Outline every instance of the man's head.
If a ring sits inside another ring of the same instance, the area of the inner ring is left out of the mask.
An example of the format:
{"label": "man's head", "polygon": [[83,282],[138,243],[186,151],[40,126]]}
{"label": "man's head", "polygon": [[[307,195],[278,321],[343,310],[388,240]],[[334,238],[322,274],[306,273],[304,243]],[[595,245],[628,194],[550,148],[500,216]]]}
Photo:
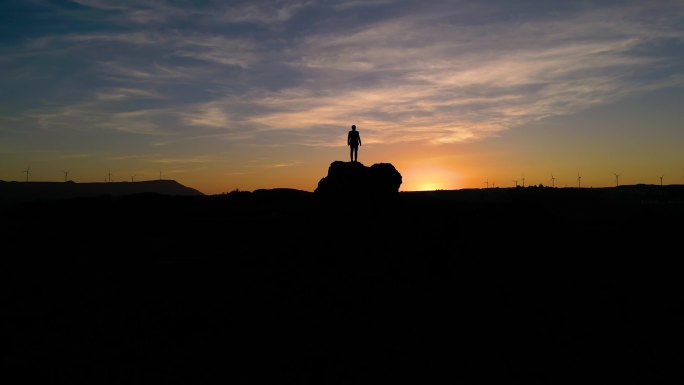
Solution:
{"label": "man's head", "polygon": [[356,130],[356,126],[354,125],[351,126],[352,130]]}

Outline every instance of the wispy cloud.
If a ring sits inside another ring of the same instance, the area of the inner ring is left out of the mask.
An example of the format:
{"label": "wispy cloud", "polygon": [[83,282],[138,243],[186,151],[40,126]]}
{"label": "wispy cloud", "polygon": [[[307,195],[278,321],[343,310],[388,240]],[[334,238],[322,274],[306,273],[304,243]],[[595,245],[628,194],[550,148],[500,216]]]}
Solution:
{"label": "wispy cloud", "polygon": [[215,157],[204,155],[200,156],[180,157],[164,157],[151,160],[155,163],[164,164],[190,164],[209,163],[215,161]]}
{"label": "wispy cloud", "polygon": [[122,81],[151,82],[167,82],[183,80],[189,80],[194,78],[202,72],[200,69],[196,69],[179,66],[171,66],[154,63],[147,64],[143,66],[138,65],[122,64],[118,62],[108,61],[99,63],[100,69],[105,75],[110,76]]}
{"label": "wispy cloud", "polygon": [[[170,79],[193,78],[206,73],[206,68],[177,65],[172,58],[188,58],[224,66],[247,68],[258,62],[268,53],[268,49],[249,38],[233,38],[218,34],[170,31],[163,33],[152,31],[140,32],[108,33],[82,33],[39,37],[28,40],[26,44],[27,54],[49,54],[57,55],[64,49],[72,54],[76,52],[85,53],[89,56],[94,50],[104,50],[100,57],[110,56],[111,60],[100,60],[96,62],[106,73],[123,78],[144,79]],[[132,61],[125,56],[112,55],[118,45],[121,49],[132,48],[135,55],[131,56]],[[146,60],[141,64],[140,58],[143,58],[157,52],[156,58],[150,62]]]}
{"label": "wispy cloud", "polygon": [[109,89],[98,92],[96,96],[97,99],[103,101],[121,101],[129,99],[162,99],[165,97],[159,93],[154,91],[150,91],[142,89],[130,88],[115,88],[113,89]]}
{"label": "wispy cloud", "polygon": [[264,167],[269,168],[282,168],[294,166],[303,163],[299,160],[289,160],[291,161],[287,161],[272,163],[264,165]]}
{"label": "wispy cloud", "polygon": [[259,60],[259,56],[256,43],[248,39],[240,38],[228,38],[218,35],[192,35],[190,36],[181,36],[174,42],[175,48],[172,54],[183,57],[188,57],[204,61],[211,62],[223,65],[235,66],[246,68]]}
{"label": "wispy cloud", "polygon": [[39,126],[46,128],[67,128],[73,130],[89,131],[98,130],[113,130],[128,133],[148,135],[166,135],[170,133],[162,129],[158,119],[160,116],[171,115],[173,111],[166,109],[142,109],[129,111],[115,112],[104,110],[99,102],[86,102],[26,112],[25,116],[36,121]]}
{"label": "wispy cloud", "polygon": [[[362,130],[365,143],[421,142],[438,144],[478,140],[547,117],[574,113],[641,92],[682,84],[682,56],[662,47],[684,43],[684,7],[676,2],[654,4],[638,2],[607,6],[567,6],[556,12],[540,10],[512,18],[507,10],[475,3],[454,7],[450,2],[434,2],[430,7],[408,2],[350,0],[322,4],[314,1],[252,1],[228,4],[218,3],[209,8],[158,1],[123,2],[100,0],[77,0],[82,6],[116,17],[115,28],[50,35],[30,40],[24,48],[37,54],[64,47],[82,54],[68,57],[95,75],[96,86],[74,76],[73,84],[84,88],[83,99],[34,107],[24,114],[42,126],[89,127],[152,135],[167,133],[164,125],[170,121],[184,134],[155,141],[158,145],[210,138],[267,146],[288,144],[334,146],[341,128],[355,122]],[[367,15],[366,7],[391,10]],[[307,10],[317,10],[316,19],[306,19]],[[146,102],[135,107],[122,105],[129,101]],[[492,17],[491,12],[500,12],[504,17]]]}
{"label": "wispy cloud", "polygon": [[218,18],[222,21],[230,23],[248,23],[269,24],[282,22],[291,19],[295,13],[307,6],[315,4],[315,1],[298,1],[280,2],[282,1],[250,2],[237,6],[229,6],[219,13]]}
{"label": "wispy cloud", "polygon": [[151,154],[128,154],[126,155],[120,155],[108,157],[107,160],[119,161],[121,160],[148,159],[148,158],[157,156],[159,155]]}
{"label": "wispy cloud", "polygon": [[72,0],[72,2],[85,6],[103,10],[124,10],[128,8],[126,2],[120,1],[96,0]]}
{"label": "wispy cloud", "polygon": [[92,154],[84,153],[76,153],[72,154],[65,154],[58,156],[58,159],[80,159],[89,157]]}
{"label": "wispy cloud", "polygon": [[226,110],[221,107],[220,103],[215,102],[211,102],[197,107],[194,111],[188,112],[185,114],[184,119],[186,123],[191,125],[218,128],[230,128],[232,121],[230,114]]}
{"label": "wispy cloud", "polygon": [[[107,11],[113,14],[110,16],[115,20],[127,21],[141,24],[152,23],[164,23],[176,18],[187,17],[187,12],[183,12],[183,8],[163,1],[145,0],[128,1],[106,0],[71,0],[82,6],[102,11]],[[187,10],[192,11],[192,9]]]}
{"label": "wispy cloud", "polygon": [[79,34],[71,34],[52,39],[76,43],[118,43],[139,45],[144,46],[162,43],[168,40],[161,35],[147,32],[132,32],[128,33],[101,33]]}
{"label": "wispy cloud", "polygon": [[384,5],[391,4],[397,0],[347,0],[343,1],[340,1],[333,7],[337,10],[347,10],[355,8],[365,8]]}
{"label": "wispy cloud", "polygon": [[55,45],[76,44],[87,44],[98,45],[115,43],[119,44],[144,46],[162,43],[166,40],[161,36],[156,34],[145,32],[132,32],[104,33],[100,32],[98,33],[73,33],[69,34],[45,36],[29,39],[26,43],[27,47],[34,50],[45,49]]}
{"label": "wispy cloud", "polygon": [[284,22],[290,20],[297,12],[306,7],[317,3],[312,0],[293,0],[289,1],[273,0],[268,0],[233,2],[217,2],[211,7],[199,7],[188,4],[179,5],[168,2],[143,0],[132,1],[82,0],[73,0],[82,6],[104,11],[115,12],[117,16],[129,21],[137,23],[163,23],[175,20],[191,18],[207,23],[252,23],[264,25],[270,25]]}

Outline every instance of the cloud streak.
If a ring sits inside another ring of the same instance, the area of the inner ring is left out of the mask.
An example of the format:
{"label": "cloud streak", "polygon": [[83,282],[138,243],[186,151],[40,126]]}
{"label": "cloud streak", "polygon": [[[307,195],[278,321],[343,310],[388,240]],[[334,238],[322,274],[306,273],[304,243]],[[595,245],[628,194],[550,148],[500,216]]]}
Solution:
{"label": "cloud streak", "polygon": [[101,102],[86,102],[70,105],[26,112],[26,118],[34,120],[41,127],[49,129],[66,129],[80,131],[86,131],[109,130],[132,134],[159,136],[170,135],[170,132],[163,130],[157,118],[164,116],[172,115],[173,111],[165,109],[135,109],[131,111],[112,112],[107,110]]}

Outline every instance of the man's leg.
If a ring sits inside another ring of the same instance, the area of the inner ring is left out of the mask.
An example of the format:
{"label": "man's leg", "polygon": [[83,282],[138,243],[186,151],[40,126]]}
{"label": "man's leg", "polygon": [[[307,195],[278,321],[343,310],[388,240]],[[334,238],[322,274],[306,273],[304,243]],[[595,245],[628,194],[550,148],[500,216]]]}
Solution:
{"label": "man's leg", "polygon": [[354,147],[352,146],[350,146],[350,162],[353,162],[354,160],[353,153],[354,155]]}

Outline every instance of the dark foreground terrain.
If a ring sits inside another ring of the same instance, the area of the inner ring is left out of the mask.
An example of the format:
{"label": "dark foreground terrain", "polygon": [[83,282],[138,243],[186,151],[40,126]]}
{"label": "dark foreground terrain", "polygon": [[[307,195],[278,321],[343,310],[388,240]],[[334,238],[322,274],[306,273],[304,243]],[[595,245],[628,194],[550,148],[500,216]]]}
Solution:
{"label": "dark foreground terrain", "polygon": [[672,383],[681,381],[680,365],[684,360],[684,281],[681,269],[684,187],[627,186],[619,189],[502,189],[401,193],[395,202],[322,204],[310,193],[292,190],[236,192],[227,195],[176,197],[148,194],[27,203],[5,206],[0,213],[4,363],[28,383],[35,376],[47,378],[47,383],[255,383],[328,384],[409,382],[419,384],[466,383]]}

